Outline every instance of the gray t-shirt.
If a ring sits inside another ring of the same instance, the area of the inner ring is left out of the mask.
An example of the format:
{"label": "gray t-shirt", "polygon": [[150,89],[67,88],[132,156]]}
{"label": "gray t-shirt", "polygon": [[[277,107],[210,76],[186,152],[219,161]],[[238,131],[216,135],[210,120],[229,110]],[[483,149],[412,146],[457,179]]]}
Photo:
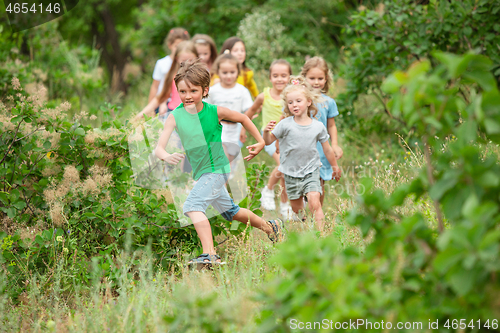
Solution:
{"label": "gray t-shirt", "polygon": [[307,126],[298,125],[295,121],[293,115],[280,121],[273,130],[272,132],[279,141],[280,157],[280,165],[278,170],[291,177],[303,177],[321,166],[319,154],[316,145],[318,141],[322,143],[328,140],[329,138],[326,128],[322,123],[315,119]]}

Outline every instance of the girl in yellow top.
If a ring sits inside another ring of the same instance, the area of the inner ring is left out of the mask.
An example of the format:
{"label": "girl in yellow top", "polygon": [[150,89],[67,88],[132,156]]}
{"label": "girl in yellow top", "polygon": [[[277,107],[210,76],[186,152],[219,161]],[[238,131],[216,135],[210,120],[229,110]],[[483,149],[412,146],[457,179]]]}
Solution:
{"label": "girl in yellow top", "polygon": [[[254,79],[254,74],[252,70],[247,67],[245,63],[246,59],[246,51],[244,41],[237,37],[229,37],[223,44],[220,54],[229,52],[238,59],[242,69],[237,79],[237,83],[241,84],[249,90],[254,99],[259,93],[257,86]],[[211,85],[213,85],[221,80],[215,72],[212,77]]]}
{"label": "girl in yellow top", "polygon": [[[272,88],[265,88],[263,93],[258,95],[254,103],[245,113],[251,120],[262,106],[262,114],[263,120],[262,132],[270,121],[280,122],[283,112],[282,100],[280,95],[287,84],[289,79],[292,74],[292,70],[290,65],[286,60],[280,59],[272,62],[269,71]],[[277,165],[271,174],[267,186],[262,190],[261,203],[263,208],[267,210],[276,210],[274,198],[274,187],[281,179],[281,185],[283,189],[285,188],[284,179],[281,172],[277,170],[280,163],[279,151],[276,148],[277,141],[265,147],[265,151],[274,159]],[[288,198],[285,190],[281,190],[281,202],[280,211],[284,218],[291,218],[292,210],[288,202]],[[239,139],[244,142],[246,138],[246,133],[243,128]]]}

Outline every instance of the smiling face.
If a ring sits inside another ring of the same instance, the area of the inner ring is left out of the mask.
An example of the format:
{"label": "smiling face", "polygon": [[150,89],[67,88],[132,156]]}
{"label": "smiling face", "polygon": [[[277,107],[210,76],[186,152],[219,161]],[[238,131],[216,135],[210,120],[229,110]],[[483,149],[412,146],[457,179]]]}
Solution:
{"label": "smiling face", "polygon": [[291,115],[298,117],[300,117],[307,113],[308,109],[312,102],[306,98],[304,91],[300,88],[292,91],[287,94],[286,99],[286,104],[289,110]]}
{"label": "smiling face", "polygon": [[324,71],[317,67],[315,67],[310,69],[307,73],[305,77],[308,83],[312,85],[313,88],[319,90],[323,90],[325,86],[326,82],[326,75]]}
{"label": "smiling face", "polygon": [[233,61],[229,60],[225,60],[219,64],[218,74],[220,78],[221,86],[224,88],[231,88],[235,86],[237,79],[238,75],[238,71],[237,64]]}
{"label": "smiling face", "polygon": [[242,65],[246,58],[246,52],[245,45],[240,41],[239,41],[235,43],[230,52],[231,52],[231,54],[237,58],[239,63]]}
{"label": "smiling face", "polygon": [[196,49],[199,57],[205,64],[208,64],[210,60],[211,54],[210,46],[206,44],[195,44]]}
{"label": "smiling face", "polygon": [[285,88],[288,81],[290,77],[290,71],[288,66],[284,64],[276,64],[271,68],[270,75],[270,80],[274,88],[279,92],[280,92]]}
{"label": "smiling face", "polygon": [[185,108],[189,110],[195,107],[198,112],[203,108],[202,100],[204,96],[208,94],[209,89],[207,86],[204,90],[201,86],[196,86],[185,80],[183,80],[178,82],[177,87],[178,93],[181,100]]}

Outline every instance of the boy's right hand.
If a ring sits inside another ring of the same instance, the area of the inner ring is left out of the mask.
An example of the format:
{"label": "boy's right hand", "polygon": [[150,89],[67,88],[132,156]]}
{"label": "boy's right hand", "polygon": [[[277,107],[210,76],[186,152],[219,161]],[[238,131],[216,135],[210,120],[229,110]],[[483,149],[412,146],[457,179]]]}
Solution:
{"label": "boy's right hand", "polygon": [[245,157],[244,156],[244,160],[249,161],[252,159],[264,148],[265,144],[266,143],[258,143],[245,147],[248,149],[249,153],[249,155]]}
{"label": "boy's right hand", "polygon": [[185,157],[183,154],[179,153],[173,153],[175,154],[171,154],[166,158],[163,160],[172,165],[177,165],[181,160],[185,158]]}
{"label": "boy's right hand", "polygon": [[271,132],[274,128],[276,124],[276,121],[272,120],[271,120],[264,129],[264,132]]}

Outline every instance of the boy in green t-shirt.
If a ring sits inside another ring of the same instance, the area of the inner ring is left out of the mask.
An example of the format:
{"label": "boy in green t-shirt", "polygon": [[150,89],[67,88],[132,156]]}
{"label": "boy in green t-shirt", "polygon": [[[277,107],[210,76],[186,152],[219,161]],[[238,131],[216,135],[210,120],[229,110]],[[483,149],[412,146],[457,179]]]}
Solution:
{"label": "boy in green t-shirt", "polygon": [[236,220],[260,229],[268,234],[269,237],[274,243],[282,238],[282,222],[278,219],[267,222],[252,212],[236,205],[230,197],[225,187],[230,171],[229,163],[224,152],[221,140],[222,125],[219,121],[224,120],[241,123],[245,128],[259,143],[246,147],[250,154],[244,158],[249,161],[259,153],[264,147],[264,141],[257,128],[247,116],[238,112],[203,102],[202,99],[208,95],[210,80],[210,75],[203,64],[198,59],[186,61],[182,64],[174,80],[182,103],[168,116],[162,133],[155,151],[156,156],[167,163],[175,165],[183,159],[185,155],[178,153],[170,154],[166,152],[165,148],[174,129],[177,130],[189,161],[193,168],[193,177],[197,182],[189,194],[183,208],[183,213],[192,220],[203,247],[203,254],[188,262],[195,264],[221,264],[220,258],[215,252],[211,228],[205,212],[210,203],[227,221]]}

